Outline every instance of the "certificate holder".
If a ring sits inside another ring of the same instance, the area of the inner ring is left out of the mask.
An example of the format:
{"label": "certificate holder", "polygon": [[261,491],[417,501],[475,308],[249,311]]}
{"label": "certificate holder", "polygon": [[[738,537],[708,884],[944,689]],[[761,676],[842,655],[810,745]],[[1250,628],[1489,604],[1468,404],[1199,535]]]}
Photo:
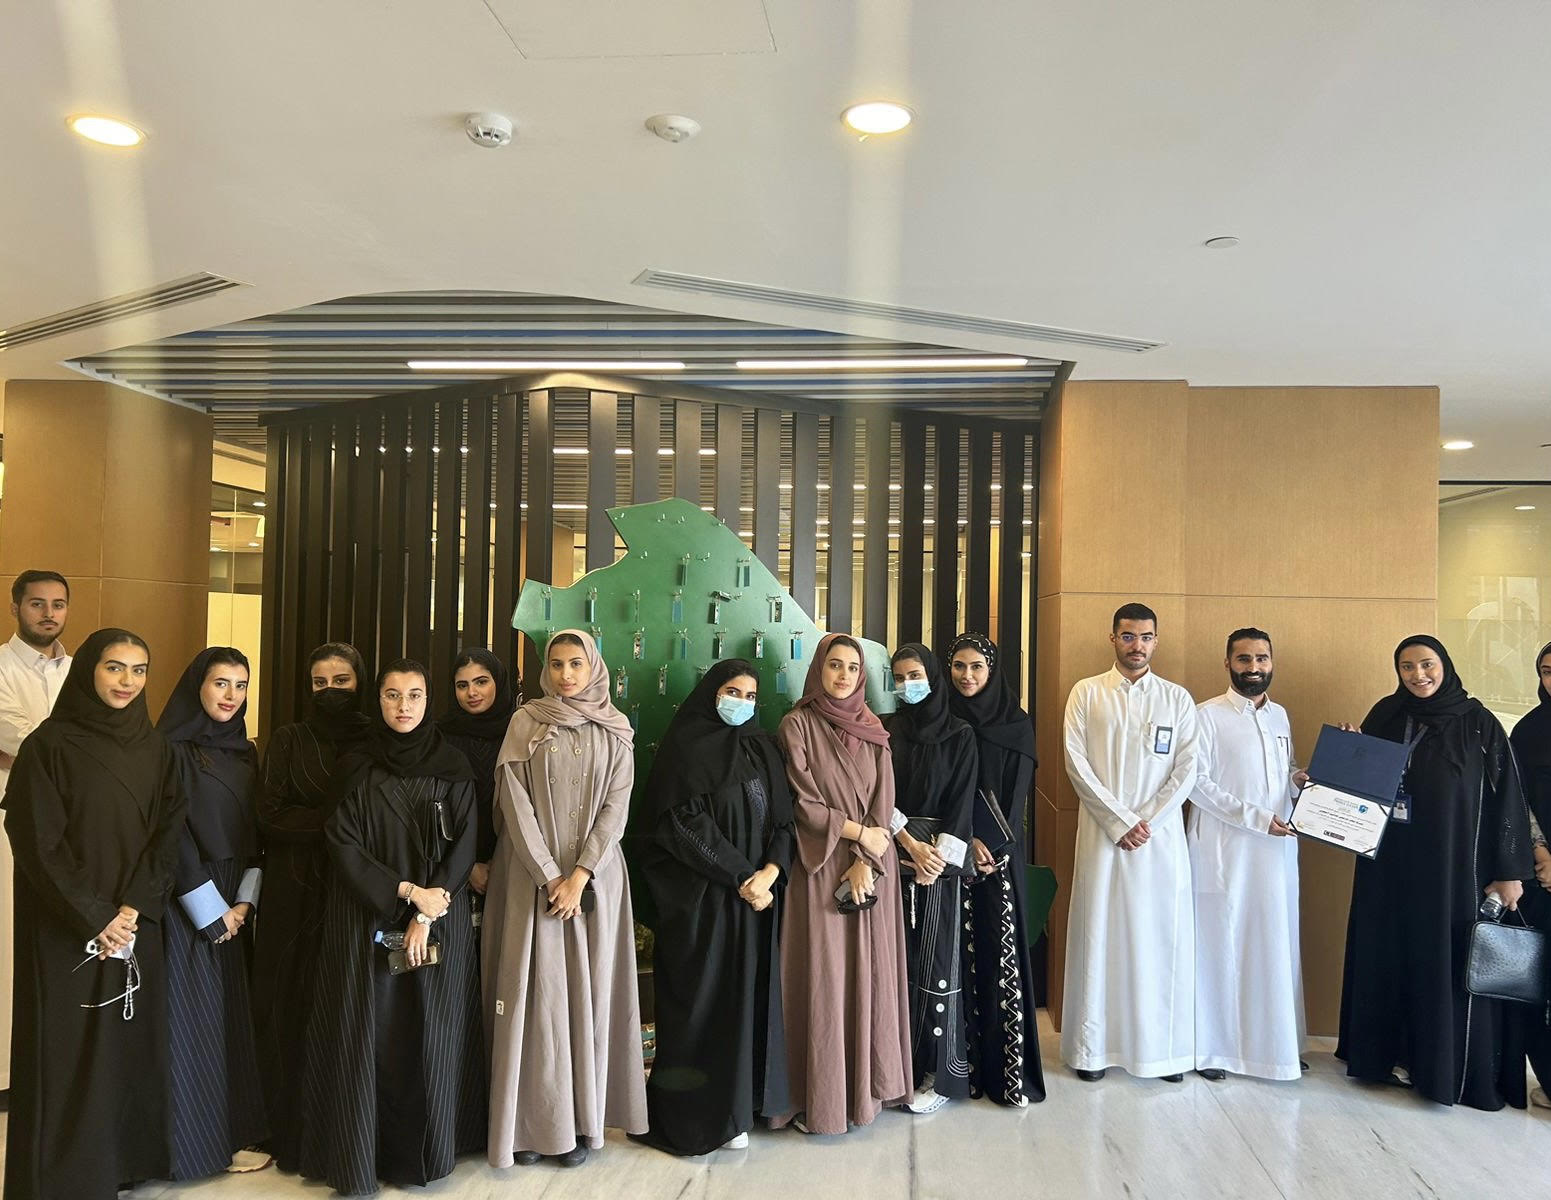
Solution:
{"label": "certificate holder", "polygon": [[1320,732],[1308,770],[1309,780],[1296,798],[1290,823],[1297,834],[1374,859],[1384,836],[1409,753],[1408,745],[1324,725]]}

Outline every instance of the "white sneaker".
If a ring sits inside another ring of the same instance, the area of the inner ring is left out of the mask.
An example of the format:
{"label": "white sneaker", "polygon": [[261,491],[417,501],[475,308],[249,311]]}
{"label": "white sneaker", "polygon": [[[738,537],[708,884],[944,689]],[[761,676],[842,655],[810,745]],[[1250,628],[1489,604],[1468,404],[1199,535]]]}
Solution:
{"label": "white sneaker", "polygon": [[722,1145],[721,1149],[728,1150],[743,1150],[748,1148],[749,1144],[749,1137],[747,1131],[738,1134]]}
{"label": "white sneaker", "polygon": [[1530,1099],[1532,1104],[1537,1107],[1546,1108],[1551,1108],[1551,1096],[1548,1096],[1546,1089],[1539,1087],[1532,1089],[1530,1095]]}
{"label": "white sneaker", "polygon": [[948,1102],[948,1098],[936,1092],[929,1084],[915,1093],[911,1101],[906,1105],[907,1109],[913,1113],[924,1115],[937,1111]]}

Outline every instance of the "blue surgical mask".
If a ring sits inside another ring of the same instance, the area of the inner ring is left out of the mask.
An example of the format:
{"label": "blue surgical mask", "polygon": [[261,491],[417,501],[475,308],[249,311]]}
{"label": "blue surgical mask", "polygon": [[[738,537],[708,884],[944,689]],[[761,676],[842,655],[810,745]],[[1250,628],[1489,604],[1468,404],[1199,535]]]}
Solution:
{"label": "blue surgical mask", "polygon": [[727,725],[736,727],[745,723],[755,714],[755,701],[751,699],[740,699],[724,694],[718,696],[716,703],[717,714]]}
{"label": "blue surgical mask", "polygon": [[900,694],[905,703],[914,705],[926,699],[932,693],[932,687],[929,681],[924,679],[907,679],[900,689]]}

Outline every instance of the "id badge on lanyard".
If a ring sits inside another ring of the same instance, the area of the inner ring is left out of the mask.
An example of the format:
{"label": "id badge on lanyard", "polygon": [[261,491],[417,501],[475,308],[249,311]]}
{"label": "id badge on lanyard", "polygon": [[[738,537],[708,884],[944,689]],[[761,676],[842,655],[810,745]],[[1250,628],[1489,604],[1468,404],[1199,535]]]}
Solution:
{"label": "id badge on lanyard", "polygon": [[1390,819],[1397,824],[1411,824],[1412,799],[1408,790],[1407,779],[1409,773],[1411,758],[1415,746],[1426,733],[1426,725],[1416,727],[1416,732],[1413,738],[1413,719],[1407,716],[1404,738],[1408,751],[1405,770],[1391,810]]}

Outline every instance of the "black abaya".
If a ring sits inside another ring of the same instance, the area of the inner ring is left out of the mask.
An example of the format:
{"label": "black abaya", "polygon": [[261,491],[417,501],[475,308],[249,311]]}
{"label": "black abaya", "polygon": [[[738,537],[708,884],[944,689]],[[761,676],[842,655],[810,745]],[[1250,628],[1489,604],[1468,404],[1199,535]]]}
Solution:
{"label": "black abaya", "polygon": [[[1522,1059],[1507,1062],[1504,1003],[1468,995],[1463,986],[1466,945],[1487,885],[1494,880],[1522,880],[1532,872],[1527,813],[1506,737],[1495,716],[1459,691],[1451,713],[1434,717],[1424,710],[1413,714],[1411,736],[1419,733],[1404,780],[1411,799],[1409,824],[1390,823],[1375,859],[1357,859],[1348,928],[1337,1056],[1347,1062],[1349,1075],[1374,1082],[1389,1081],[1395,1067],[1406,1068],[1417,1091],[1433,1101],[1491,1110],[1525,1104]],[[1406,700],[1397,693],[1379,704],[1363,723],[1364,732],[1396,741],[1407,740]]]}
{"label": "black abaya", "polygon": [[[374,764],[362,772],[326,824],[327,842],[334,866],[323,918],[314,1002],[308,1032],[299,1170],[349,1195],[374,1192],[380,1179],[398,1185],[422,1185],[451,1173],[457,1154],[483,1148],[486,1134],[486,1060],[467,879],[474,857],[473,789],[469,780],[397,775]],[[431,928],[431,939],[440,946],[440,963],[391,976],[387,951],[374,941],[379,932],[405,931],[415,909],[396,897],[401,880],[453,892],[452,906]]]}

